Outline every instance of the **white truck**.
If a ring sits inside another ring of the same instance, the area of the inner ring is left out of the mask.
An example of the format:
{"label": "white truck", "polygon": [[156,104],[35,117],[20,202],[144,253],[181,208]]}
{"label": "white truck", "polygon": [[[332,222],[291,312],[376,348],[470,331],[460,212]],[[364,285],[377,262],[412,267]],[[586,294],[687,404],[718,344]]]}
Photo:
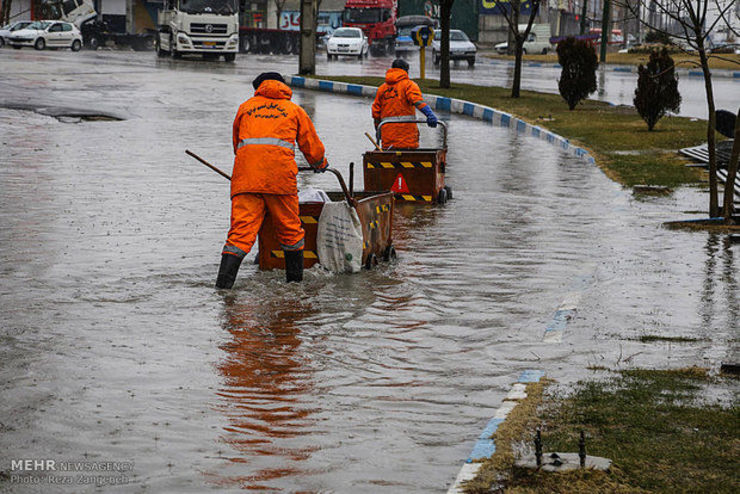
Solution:
{"label": "white truck", "polygon": [[234,61],[239,48],[239,18],[236,0],[165,0],[163,9],[158,12],[158,28],[157,51],[160,57],[170,55],[174,58],[179,58],[184,54],[200,54],[206,59],[214,59],[222,55],[227,62]]}

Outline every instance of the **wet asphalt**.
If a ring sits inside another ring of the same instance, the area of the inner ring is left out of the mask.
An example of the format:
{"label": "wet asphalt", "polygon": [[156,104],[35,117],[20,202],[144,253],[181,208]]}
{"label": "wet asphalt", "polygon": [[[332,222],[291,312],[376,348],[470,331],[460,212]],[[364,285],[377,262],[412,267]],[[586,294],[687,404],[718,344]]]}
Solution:
{"label": "wet asphalt", "polygon": [[[11,458],[134,462],[123,486],[102,486],[104,492],[193,492],[259,489],[269,492],[437,492],[448,488],[477,437],[522,369],[540,369],[564,383],[599,373],[598,368],[709,366],[736,358],[740,313],[738,248],[723,235],[665,230],[662,221],[699,217],[706,208],[706,194],[698,188],[683,188],[666,197],[640,197],[609,180],[599,169],[542,142],[466,118],[444,114],[450,125],[448,182],[456,198],[444,207],[397,207],[394,236],[400,260],[357,275],[332,276],[310,269],[305,284],[286,286],[281,272],[264,273],[245,262],[232,293],[218,293],[212,288],[229,219],[228,183],[184,154],[187,147],[229,171],[231,167],[231,125],[237,106],[252,94],[249,83],[256,73],[289,65],[266,57],[242,56],[234,63],[157,59],[153,53],[0,51],[0,256],[2,260],[0,356],[0,469],[9,475]],[[344,173],[371,147],[362,133],[372,130],[368,100],[296,90],[293,99],[307,110],[327,148],[330,163]],[[564,300],[575,301],[577,312],[558,343],[543,343],[543,334]],[[11,492],[49,492],[49,485],[18,484],[3,476],[0,487]],[[300,185],[336,190],[332,176],[301,175]],[[640,342],[642,336],[685,337],[687,342]],[[122,120],[79,120],[69,109]],[[438,143],[436,131],[423,129],[423,143]],[[96,487],[77,485],[57,490],[92,493]],[[384,64],[372,59],[366,65],[382,72]]]}

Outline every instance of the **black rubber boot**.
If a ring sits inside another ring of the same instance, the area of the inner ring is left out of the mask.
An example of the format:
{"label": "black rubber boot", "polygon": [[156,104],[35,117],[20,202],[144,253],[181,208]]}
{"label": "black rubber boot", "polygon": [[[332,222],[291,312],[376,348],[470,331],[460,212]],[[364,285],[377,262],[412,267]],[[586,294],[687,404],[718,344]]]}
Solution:
{"label": "black rubber boot", "polygon": [[221,262],[217,278],[215,287],[219,289],[231,289],[235,281],[242,259],[241,257],[230,254],[222,254]]}
{"label": "black rubber boot", "polygon": [[289,251],[285,250],[284,253],[286,269],[286,282],[301,282],[303,279],[303,264],[304,258],[302,250],[294,251]]}

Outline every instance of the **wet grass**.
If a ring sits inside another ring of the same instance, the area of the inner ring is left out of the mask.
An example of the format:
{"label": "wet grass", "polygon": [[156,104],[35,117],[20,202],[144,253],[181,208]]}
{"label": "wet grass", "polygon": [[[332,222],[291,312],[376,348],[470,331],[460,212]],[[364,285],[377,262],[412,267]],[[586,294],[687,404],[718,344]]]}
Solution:
{"label": "wet grass", "polygon": [[492,457],[484,462],[475,479],[465,483],[464,488],[467,493],[471,494],[486,493],[490,492],[491,487],[498,484],[506,478],[502,476],[513,468],[515,460],[513,444],[538,424],[537,409],[541,403],[544,390],[551,381],[544,379],[539,382],[528,384],[526,388],[527,397],[519,402],[515,408],[510,412],[506,419],[498,428],[493,437],[496,445],[496,450]]}
{"label": "wet grass", "polygon": [[[418,82],[424,94],[433,94],[470,101],[495,108],[512,114],[533,124],[539,125],[567,138],[573,143],[588,149],[598,164],[610,178],[628,187],[639,185],[654,185],[670,187],[700,183],[706,179],[706,173],[700,168],[686,168],[687,161],[675,152],[680,148],[698,145],[706,141],[706,121],[680,117],[665,117],[659,121],[654,131],[649,132],[644,122],[632,107],[622,106],[615,107],[603,102],[588,99],[571,112],[559,95],[522,90],[521,98],[511,99],[507,88],[487,87],[455,83],[451,89],[441,89],[437,81],[426,79]],[[319,78],[368,85],[379,86],[383,81],[381,77],[317,76]]]}
{"label": "wet grass", "polygon": [[[607,53],[607,64],[624,65],[637,65],[641,64],[645,65],[649,59],[649,55],[642,53]],[[736,54],[719,54],[709,58],[709,65],[711,69],[715,69],[732,70],[736,71],[740,70],[740,55]],[[698,55],[685,54],[680,53],[671,55],[678,69],[682,69],[701,70]],[[559,63],[555,52],[547,55],[524,55],[525,62]],[[486,54],[485,57],[493,59],[514,60],[514,56],[491,54]]]}
{"label": "wet grass", "polygon": [[730,378],[710,377],[705,369],[688,368],[676,370],[636,370],[624,371],[607,380],[580,382],[569,396],[547,396],[537,416],[542,426],[544,451],[577,452],[579,431],[586,431],[588,454],[613,459],[613,468],[608,472],[581,472],[549,474],[517,469],[511,470],[501,492],[514,493],[552,492],[557,493],[658,492],[663,493],[686,492],[731,493],[740,489],[737,473],[740,469],[740,414],[734,401],[730,406],[706,401],[706,387],[719,385],[732,386],[737,383]]}

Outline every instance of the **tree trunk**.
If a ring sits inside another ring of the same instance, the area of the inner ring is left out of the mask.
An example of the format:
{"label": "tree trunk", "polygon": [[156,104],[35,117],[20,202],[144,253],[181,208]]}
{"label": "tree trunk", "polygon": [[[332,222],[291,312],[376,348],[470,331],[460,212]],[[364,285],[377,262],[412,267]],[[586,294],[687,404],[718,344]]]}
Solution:
{"label": "tree trunk", "polygon": [[0,12],[0,25],[5,25],[9,23],[12,4],[12,0],[2,0],[2,9]]}
{"label": "tree trunk", "polygon": [[723,213],[725,224],[734,224],[732,219],[734,202],[734,189],[735,179],[737,175],[740,158],[740,108],[735,122],[734,141],[730,161],[728,164],[727,177],[724,190]]}
{"label": "tree trunk", "polygon": [[440,68],[440,88],[450,88],[450,69],[449,46],[449,37],[451,10],[452,4],[454,0],[442,0],[440,3],[440,27],[442,31],[441,34],[440,59],[441,63]]}
{"label": "tree trunk", "polygon": [[512,86],[511,98],[520,98],[521,74],[523,51],[524,36],[520,34],[516,37],[515,48],[515,57],[514,74]]}
{"label": "tree trunk", "polygon": [[299,62],[299,74],[304,75],[314,75],[316,63],[315,57],[316,53],[316,39],[315,35],[316,25],[316,17],[315,0],[301,0],[300,9],[300,28],[301,32],[300,39]]}
{"label": "tree trunk", "polygon": [[709,185],[710,191],[709,212],[709,216],[714,218],[719,216],[717,175],[716,156],[715,129],[716,121],[715,108],[711,78],[711,72],[708,66],[708,61],[703,41],[698,35],[698,51],[704,76],[705,88],[709,115],[707,129],[707,140],[709,163]]}

